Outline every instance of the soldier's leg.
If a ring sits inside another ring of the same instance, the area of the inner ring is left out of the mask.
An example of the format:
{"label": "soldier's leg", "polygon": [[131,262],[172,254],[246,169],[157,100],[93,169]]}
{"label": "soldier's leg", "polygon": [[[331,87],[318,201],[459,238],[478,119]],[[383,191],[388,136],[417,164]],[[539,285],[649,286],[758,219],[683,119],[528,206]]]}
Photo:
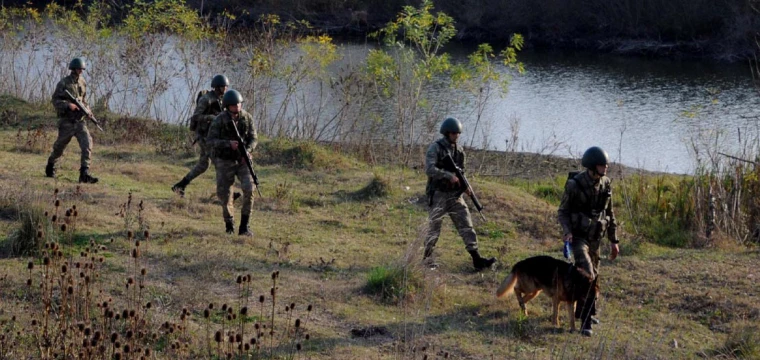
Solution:
{"label": "soldier's leg", "polygon": [[[234,211],[232,201],[230,194],[230,190],[234,182],[236,172],[238,167],[236,162],[232,161],[217,159],[215,161],[217,189],[217,195],[222,207],[224,220],[227,227],[226,231],[230,232],[230,225],[233,224],[234,217],[233,216]],[[232,230],[234,232],[234,224]]]}
{"label": "soldier's leg", "polygon": [[583,300],[579,300],[576,307],[575,316],[581,320],[581,324],[582,334],[588,336],[592,336],[591,323],[591,312],[595,303],[595,294],[593,291],[593,283],[596,279],[596,271],[593,259],[593,253],[591,250],[590,244],[587,240],[580,238],[574,238],[572,244],[573,252],[576,263],[576,268],[584,274],[588,278],[589,284],[585,284],[589,290]]}
{"label": "soldier's leg", "polygon": [[473,261],[473,265],[476,270],[481,270],[491,267],[495,262],[496,258],[483,258],[478,251],[478,247],[477,236],[474,230],[471,215],[469,209],[466,204],[463,197],[461,196],[451,202],[449,214],[463,241],[468,252],[471,256]]}
{"label": "soldier's leg", "polygon": [[594,317],[597,313],[596,308],[596,301],[597,301],[595,289],[597,284],[599,280],[599,268],[600,258],[599,253],[600,241],[593,241],[589,243],[589,256],[591,260],[591,263],[593,266],[595,278],[591,285],[590,292],[590,296],[593,300],[589,306],[589,313],[592,323],[597,324],[599,323],[599,320]]}
{"label": "soldier's leg", "polygon": [[58,126],[58,136],[53,144],[53,148],[48,160],[48,167],[54,168],[59,159],[62,155],[66,147],[71,140],[75,133],[74,125],[71,121],[64,119],[59,119]]}
{"label": "soldier's leg", "polygon": [[425,243],[425,258],[430,257],[435,246],[439,238],[441,230],[443,218],[447,212],[447,208],[445,196],[440,192],[436,192],[434,195],[432,204],[429,210],[428,227]]}
{"label": "soldier's leg", "polygon": [[468,252],[477,251],[478,247],[477,236],[474,230],[470,212],[463,198],[461,196],[458,198],[451,202],[450,208],[448,213],[452,220],[459,234],[463,241]]}
{"label": "soldier's leg", "polygon": [[252,210],[254,185],[252,176],[247,166],[242,162],[238,167],[237,176],[240,181],[243,192],[242,198],[241,219],[239,230],[239,235],[253,236],[253,234],[249,228],[249,222]]}
{"label": "soldier's leg", "polygon": [[199,140],[200,154],[199,159],[194,168],[190,170],[184,178],[185,183],[183,187],[190,183],[194,179],[204,173],[209,167],[210,162],[209,151],[206,144],[205,140]]}
{"label": "soldier's leg", "polygon": [[77,121],[75,129],[75,135],[79,144],[81,152],[80,171],[83,170],[89,169],[91,161],[92,145],[92,138],[86,125],[85,121]]}

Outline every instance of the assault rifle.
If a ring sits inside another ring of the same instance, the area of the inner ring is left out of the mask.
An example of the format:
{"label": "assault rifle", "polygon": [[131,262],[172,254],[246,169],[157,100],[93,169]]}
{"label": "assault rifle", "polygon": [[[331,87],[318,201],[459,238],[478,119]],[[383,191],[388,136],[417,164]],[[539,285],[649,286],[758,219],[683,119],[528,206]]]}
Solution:
{"label": "assault rifle", "polygon": [[485,217],[482,212],[483,208],[469,182],[465,176],[461,168],[457,166],[450,152],[447,149],[444,159],[444,165],[445,169],[455,173],[455,174],[460,181],[463,188],[469,190],[469,195],[476,209],[484,221],[487,221]]}
{"label": "assault rifle", "polygon": [[256,191],[258,192],[259,196],[263,198],[263,196],[260,191],[258,178],[254,170],[252,165],[252,161],[249,154],[245,148],[245,143],[242,138],[238,130],[234,120],[231,121],[232,126],[235,131],[238,143],[238,148],[241,155],[245,160],[247,166],[252,176],[253,182],[256,187]]}
{"label": "assault rifle", "polygon": [[95,117],[91,110],[87,107],[67,90],[65,90],[66,95],[70,98],[68,99],[72,101],[88,118],[90,120],[95,124],[98,129],[102,132],[104,131]]}

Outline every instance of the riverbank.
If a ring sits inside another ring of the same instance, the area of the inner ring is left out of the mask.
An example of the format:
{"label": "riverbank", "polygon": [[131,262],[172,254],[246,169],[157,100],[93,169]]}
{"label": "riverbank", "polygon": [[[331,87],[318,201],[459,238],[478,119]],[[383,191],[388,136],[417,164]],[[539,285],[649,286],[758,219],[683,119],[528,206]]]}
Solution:
{"label": "riverbank", "polygon": [[[0,347],[8,358],[40,357],[45,295],[37,288],[49,270],[57,280],[64,260],[72,270],[85,252],[97,260],[89,273],[92,292],[86,303],[83,280],[72,279],[74,292],[60,301],[101,314],[95,303],[138,316],[115,321],[111,327],[98,316],[86,321],[80,311],[55,323],[71,321],[71,334],[79,337],[78,322],[118,340],[120,348],[109,344],[109,350],[150,349],[155,359],[205,358],[217,352],[236,352],[226,336],[214,342],[214,332],[236,331],[248,341],[255,325],[265,323],[275,337],[262,336],[260,358],[289,358],[299,342],[302,356],[316,359],[397,358],[513,358],[550,359],[601,354],[624,359],[648,357],[678,358],[735,356],[748,359],[758,355],[756,323],[760,317],[755,268],[760,252],[743,248],[683,249],[661,246],[622,232],[622,256],[614,262],[602,260],[601,324],[589,340],[576,333],[554,331],[550,324],[550,300],[542,295],[529,304],[529,317],[520,316],[516,300],[497,300],[493,293],[513,263],[532,255],[561,256],[554,200],[493,177],[477,176],[472,179],[487,210],[487,221],[474,217],[482,253],[500,258],[495,270],[476,273],[449,221],[436,248],[441,267],[434,272],[420,267],[420,242],[427,214],[421,197],[427,180],[420,169],[367,164],[356,157],[314,143],[264,138],[255,156],[264,197],[254,199],[253,239],[224,234],[220,206],[216,203],[213,168],[194,181],[182,199],[169,190],[192,166],[197,157],[164,152],[157,140],[133,138],[102,140],[118,126],[113,121],[103,134],[96,132],[92,171],[101,181],[94,185],[77,185],[78,149],[74,142],[69,145],[55,180],[44,177],[44,165],[54,133],[52,110],[15,101],[13,123],[7,122],[11,102],[5,101],[0,141],[0,235],[3,252],[0,263],[0,323],[13,330],[3,341],[15,341],[15,347]],[[29,214],[48,212],[42,237],[58,243],[64,256],[48,268],[43,256],[8,256],[8,241],[16,241]],[[562,173],[571,162],[546,156],[537,165],[533,154],[519,154],[527,168],[544,167],[543,161],[556,162],[554,173]],[[30,124],[46,124],[34,147],[29,145]],[[279,273],[276,299],[269,295],[274,271]],[[232,306],[235,320],[226,320],[219,308]],[[369,290],[379,281],[393,288],[389,292]],[[49,291],[56,296],[67,292],[54,283]],[[140,294],[124,286],[138,282]],[[399,268],[405,276],[400,280],[392,276]],[[76,205],[77,215],[62,215]],[[208,318],[203,315],[211,302],[214,306]],[[237,276],[251,274],[250,283]],[[296,318],[303,332],[294,331]],[[59,212],[59,220],[51,220],[52,213]]]}

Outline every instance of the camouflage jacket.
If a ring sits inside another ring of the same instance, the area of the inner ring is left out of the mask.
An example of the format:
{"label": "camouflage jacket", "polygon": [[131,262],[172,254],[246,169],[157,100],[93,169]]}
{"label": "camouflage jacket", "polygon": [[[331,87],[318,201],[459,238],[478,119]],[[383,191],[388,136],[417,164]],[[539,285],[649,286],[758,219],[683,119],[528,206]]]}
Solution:
{"label": "camouflage jacket", "polygon": [[425,170],[428,180],[426,192],[429,197],[434,191],[462,191],[461,186],[456,188],[451,186],[450,180],[456,177],[455,173],[444,168],[443,164],[443,160],[448,150],[451,154],[456,164],[464,171],[464,166],[466,157],[462,147],[452,143],[444,137],[431,143],[426,152],[425,166]]}
{"label": "camouflage jacket", "polygon": [[52,99],[52,103],[56,110],[58,117],[75,121],[82,121],[86,118],[84,112],[80,111],[71,111],[68,106],[73,102],[71,102],[65,92],[67,90],[74,96],[78,98],[84,105],[89,106],[86,101],[86,82],[82,76],[75,77],[74,75],[68,75],[59,81],[53,94]]}
{"label": "camouflage jacket", "polygon": [[205,136],[208,132],[210,125],[214,118],[222,112],[221,96],[220,96],[213,90],[208,91],[202,96],[198,98],[195,110],[191,118],[191,125],[199,136]]}
{"label": "camouflage jacket", "polygon": [[613,243],[618,243],[616,232],[617,225],[612,206],[611,195],[611,180],[605,176],[595,182],[588,171],[583,171],[566,181],[565,190],[558,211],[558,219],[565,234],[572,233],[574,237],[595,241],[600,240],[602,235],[606,230],[609,241]]}
{"label": "camouflage jacket", "polygon": [[[231,140],[238,140],[233,124],[232,116],[228,111],[224,111],[212,120],[206,139],[207,145],[211,149],[213,157],[225,160],[236,160],[241,158],[239,150],[232,150],[230,143]],[[256,147],[258,139],[254,121],[252,115],[241,109],[236,126],[243,140],[245,148],[249,153]]]}

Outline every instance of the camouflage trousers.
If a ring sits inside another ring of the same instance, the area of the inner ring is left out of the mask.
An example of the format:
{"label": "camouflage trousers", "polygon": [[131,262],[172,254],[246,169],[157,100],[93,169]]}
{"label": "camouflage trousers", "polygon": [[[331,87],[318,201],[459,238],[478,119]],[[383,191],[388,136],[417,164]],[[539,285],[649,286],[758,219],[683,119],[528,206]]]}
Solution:
{"label": "camouflage trousers", "polygon": [[[591,282],[598,281],[598,272],[600,260],[599,254],[600,240],[587,240],[583,238],[578,238],[574,237],[571,245],[576,268],[584,271],[592,276]],[[583,320],[584,323],[590,321],[590,317],[596,315],[596,296],[593,294],[587,294],[585,301],[578,301],[576,306],[575,317]]]}
{"label": "camouflage trousers", "polygon": [[598,269],[600,260],[599,253],[600,241],[590,241],[583,238],[579,238],[573,237],[572,250],[576,267],[586,272],[595,278],[598,274]]}
{"label": "camouflage trousers", "polygon": [[206,145],[205,136],[199,135],[198,142],[200,149],[200,156],[199,160],[193,169],[190,170],[184,178],[188,183],[205,172],[209,168],[210,160],[210,152]]}
{"label": "camouflage trousers", "polygon": [[254,188],[253,179],[248,168],[244,161],[226,160],[215,158],[214,163],[216,169],[217,195],[222,205],[224,221],[231,221],[234,219],[233,212],[234,214],[233,199],[231,189],[237,176],[243,191],[241,216],[250,216],[253,202],[253,194]]}
{"label": "camouflage trousers", "polygon": [[74,121],[67,119],[59,119],[58,124],[58,136],[53,145],[53,149],[47,163],[54,167],[62,155],[65,149],[73,137],[76,137],[81,151],[80,169],[88,169],[90,165],[92,146],[92,140],[85,121]]}
{"label": "camouflage trousers", "polygon": [[464,200],[462,195],[457,192],[453,192],[435,191],[433,198],[432,205],[429,210],[428,229],[425,244],[426,251],[434,248],[440,235],[443,219],[446,214],[448,214],[455,226],[465,245],[467,251],[473,251],[478,249],[477,237],[474,229],[469,209]]}

